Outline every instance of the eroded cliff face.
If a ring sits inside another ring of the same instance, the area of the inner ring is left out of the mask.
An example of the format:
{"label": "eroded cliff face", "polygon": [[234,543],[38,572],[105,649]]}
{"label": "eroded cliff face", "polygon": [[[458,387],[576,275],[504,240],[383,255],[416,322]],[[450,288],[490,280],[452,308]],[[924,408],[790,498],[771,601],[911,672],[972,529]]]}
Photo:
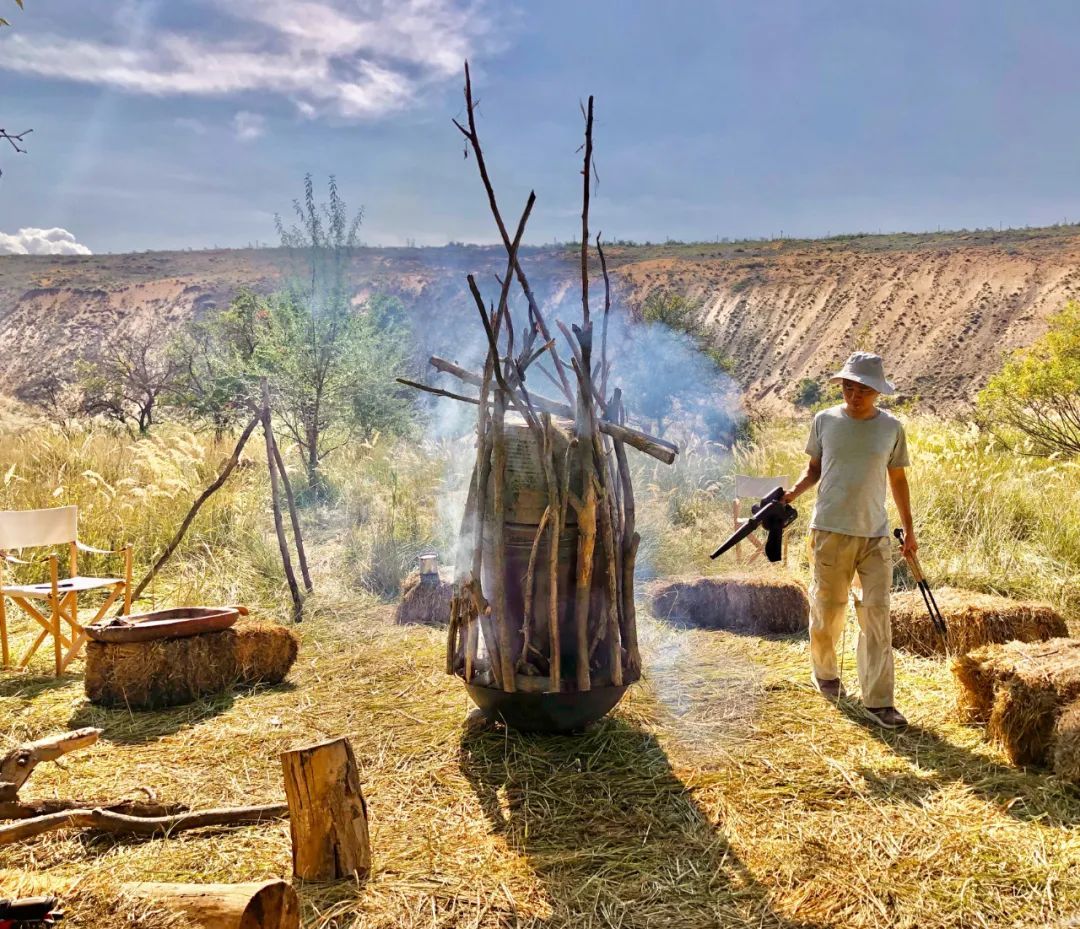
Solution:
{"label": "eroded cliff face", "polygon": [[[653,289],[673,290],[701,302],[703,317],[716,341],[736,362],[736,375],[750,406],[777,411],[787,408],[795,382],[831,371],[857,346],[882,352],[903,393],[917,395],[927,408],[945,410],[965,406],[998,366],[1004,351],[1029,343],[1044,331],[1046,317],[1080,293],[1080,232],[1073,228],[1016,232],[858,238],[850,241],[789,242],[609,249],[617,311],[634,313]],[[95,360],[116,341],[147,328],[166,334],[178,329],[185,321],[227,303],[241,287],[267,292],[279,286],[288,268],[281,251],[236,251],[61,257],[0,257],[0,392],[13,393],[43,373],[69,371],[75,359]],[[452,355],[461,333],[476,329],[475,310],[465,286],[465,273],[474,273],[494,291],[494,275],[505,272],[505,258],[494,248],[361,249],[353,263],[357,303],[376,291],[398,295],[418,321],[424,349]],[[576,319],[581,307],[575,254],[567,250],[529,249],[524,261],[539,299]],[[593,285],[593,308],[603,305],[598,274]]]}
{"label": "eroded cliff face", "polygon": [[1003,353],[1032,341],[1046,330],[1046,317],[1080,294],[1080,238],[1069,238],[1049,247],[958,243],[952,246],[871,252],[817,247],[725,261],[677,258],[646,260],[620,268],[629,303],[638,303],[654,287],[673,287],[702,301],[706,323],[736,363],[737,378],[748,392],[748,401],[771,407],[783,406],[797,380],[833,371],[854,348],[866,348],[884,354],[890,374],[904,393],[917,396],[930,408],[945,409],[966,405],[999,366]]}

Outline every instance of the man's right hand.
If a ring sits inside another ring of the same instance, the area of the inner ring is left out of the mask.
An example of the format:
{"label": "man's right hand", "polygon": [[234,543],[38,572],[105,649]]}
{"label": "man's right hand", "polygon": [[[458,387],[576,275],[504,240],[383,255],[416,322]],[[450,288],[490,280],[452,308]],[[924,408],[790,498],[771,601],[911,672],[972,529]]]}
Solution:
{"label": "man's right hand", "polygon": [[784,504],[791,504],[798,495],[794,490],[790,490],[785,492],[782,498]]}

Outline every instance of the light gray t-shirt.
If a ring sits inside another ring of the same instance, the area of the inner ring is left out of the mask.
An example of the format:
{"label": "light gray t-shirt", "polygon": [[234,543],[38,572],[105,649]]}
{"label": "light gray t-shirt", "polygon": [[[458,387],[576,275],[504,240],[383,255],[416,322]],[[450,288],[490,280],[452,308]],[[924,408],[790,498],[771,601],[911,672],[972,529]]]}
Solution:
{"label": "light gray t-shirt", "polygon": [[900,421],[884,410],[878,410],[876,416],[865,421],[851,418],[840,405],[821,411],[815,416],[805,451],[810,457],[822,460],[821,475],[810,528],[861,537],[880,537],[889,535],[886,509],[887,469],[910,465],[904,428]]}

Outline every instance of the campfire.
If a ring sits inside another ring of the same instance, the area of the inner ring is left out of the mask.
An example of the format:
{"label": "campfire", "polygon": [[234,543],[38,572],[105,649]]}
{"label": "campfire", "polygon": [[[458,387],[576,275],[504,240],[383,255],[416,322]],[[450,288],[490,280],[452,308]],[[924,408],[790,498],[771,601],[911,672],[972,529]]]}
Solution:
{"label": "campfire", "polygon": [[[599,234],[594,241],[603,279],[603,310],[594,317],[590,303],[589,246],[589,200],[593,171],[593,99],[588,100],[584,140],[580,324],[555,323],[564,340],[562,352],[534,295],[517,253],[536,197],[530,194],[512,238],[501,214],[478,138],[470,76],[465,66],[467,126],[456,122],[476,163],[508,257],[497,302],[488,306],[472,274],[467,278],[488,346],[483,371],[470,371],[440,357],[431,357],[432,366],[478,391],[470,396],[408,382],[412,386],[477,406],[476,456],[460,531],[446,658],[446,672],[460,676],[481,708],[532,728],[571,728],[609,710],[641,672],[635,616],[634,573],[639,536],[635,528],[635,504],[626,445],[671,464],[678,446],[629,427],[621,389],[609,384],[608,325],[611,309],[610,281]],[[515,279],[527,303],[528,325],[515,327],[508,298]],[[535,712],[536,697],[559,695],[561,708],[554,719]],[[534,375],[544,376],[556,397],[536,390]]]}

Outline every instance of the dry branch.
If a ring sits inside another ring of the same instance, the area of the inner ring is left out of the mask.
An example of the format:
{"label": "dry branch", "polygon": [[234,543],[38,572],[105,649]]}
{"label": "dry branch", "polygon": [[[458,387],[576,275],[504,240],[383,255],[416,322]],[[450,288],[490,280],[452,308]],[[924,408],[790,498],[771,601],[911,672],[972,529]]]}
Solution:
{"label": "dry branch", "polygon": [[[624,443],[667,464],[672,464],[678,452],[678,445],[607,419],[600,419],[597,423],[599,430],[613,439]],[[429,363],[438,370],[451,375],[468,384],[479,386],[483,380],[480,376],[438,356],[431,356]],[[536,409],[569,419],[574,417],[573,409],[568,405],[544,396],[530,393],[530,401]],[[470,398],[455,397],[469,402],[480,403]]]}
{"label": "dry branch", "polygon": [[0,827],[0,845],[10,844],[48,832],[66,828],[83,828],[123,835],[166,836],[180,831],[209,826],[253,824],[287,817],[289,808],[284,804],[265,805],[189,812],[172,816],[150,817],[131,816],[100,808],[64,811],[24,820]]}
{"label": "dry branch", "polygon": [[271,443],[275,464],[282,481],[290,514],[290,518],[294,534],[294,540],[299,564],[306,591],[310,594],[313,590],[313,585],[308,566],[299,517],[291,484],[275,437],[271,434]]}
{"label": "dry branch", "polygon": [[277,469],[273,452],[274,441],[273,437],[268,379],[264,377],[261,381],[262,404],[260,415],[265,440],[274,524],[283,566],[293,604],[293,618],[296,623],[302,620],[302,600],[296,580],[284,528],[277,485]]}

